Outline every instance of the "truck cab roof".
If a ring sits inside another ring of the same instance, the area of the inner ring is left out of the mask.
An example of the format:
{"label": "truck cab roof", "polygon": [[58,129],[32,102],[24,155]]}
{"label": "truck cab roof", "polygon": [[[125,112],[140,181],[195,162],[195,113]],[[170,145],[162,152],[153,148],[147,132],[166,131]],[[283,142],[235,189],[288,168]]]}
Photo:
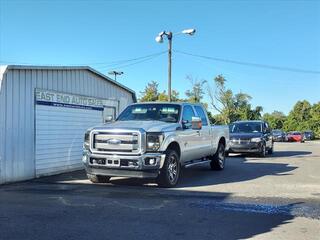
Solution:
{"label": "truck cab roof", "polygon": [[178,105],[182,106],[186,105],[201,106],[203,107],[203,104],[199,103],[195,103],[183,102],[141,102],[137,103],[130,104],[132,105],[147,104],[167,104]]}

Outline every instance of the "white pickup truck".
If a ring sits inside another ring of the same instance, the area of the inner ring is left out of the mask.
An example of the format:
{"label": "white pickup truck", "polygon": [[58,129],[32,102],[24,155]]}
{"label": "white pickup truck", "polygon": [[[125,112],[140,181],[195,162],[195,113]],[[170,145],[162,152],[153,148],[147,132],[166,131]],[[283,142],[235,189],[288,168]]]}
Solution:
{"label": "white pickup truck", "polygon": [[202,105],[198,104],[182,103],[140,103],[129,105],[118,117],[114,122],[110,115],[109,121],[102,126],[94,127],[88,130],[85,134],[83,160],[88,177],[93,183],[101,183],[108,182],[112,176],[116,176],[142,178],[156,178],[159,185],[165,187],[172,187],[177,184],[182,167],[209,162],[212,170],[223,170],[225,166],[225,154],[229,147],[229,128],[226,126],[212,126]]}

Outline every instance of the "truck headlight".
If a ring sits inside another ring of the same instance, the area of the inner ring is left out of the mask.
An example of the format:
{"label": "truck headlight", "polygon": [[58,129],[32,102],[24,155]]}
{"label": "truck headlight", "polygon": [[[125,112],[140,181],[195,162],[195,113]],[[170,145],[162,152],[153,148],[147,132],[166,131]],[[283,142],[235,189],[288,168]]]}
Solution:
{"label": "truck headlight", "polygon": [[90,138],[89,140],[90,133],[88,130],[85,134],[84,139],[84,144],[83,145],[84,149],[89,149],[90,143]]}
{"label": "truck headlight", "polygon": [[147,138],[146,145],[147,143],[146,150],[149,151],[155,151],[159,150],[160,147],[163,141],[164,137],[162,133],[147,133]]}
{"label": "truck headlight", "polygon": [[261,138],[250,138],[252,139],[249,141],[253,142],[257,142],[255,143],[260,142],[261,142]]}

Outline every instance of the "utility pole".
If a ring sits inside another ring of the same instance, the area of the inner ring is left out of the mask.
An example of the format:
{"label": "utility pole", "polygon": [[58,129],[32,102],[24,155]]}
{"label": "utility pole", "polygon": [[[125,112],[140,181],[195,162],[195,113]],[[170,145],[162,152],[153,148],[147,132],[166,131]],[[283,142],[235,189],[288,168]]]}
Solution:
{"label": "utility pole", "polygon": [[172,73],[171,75],[172,69],[171,71],[172,57],[172,36],[173,38],[172,32],[168,32],[167,39],[168,37],[168,101],[171,102],[171,95],[172,91],[171,90],[171,77]]}
{"label": "utility pole", "polygon": [[[164,31],[160,32],[156,38],[155,37],[156,42],[161,43],[163,42],[163,37],[166,36],[168,40],[168,100],[170,103],[172,99],[171,98],[172,91],[171,90],[171,82],[172,56],[172,41],[173,35],[177,35],[170,32],[169,32]],[[187,29],[176,34],[186,34],[191,36],[194,35],[194,34],[196,30],[194,29]]]}
{"label": "utility pole", "polygon": [[120,71],[116,71],[114,70],[107,73],[110,75],[114,75],[114,80],[117,81],[117,75],[121,75],[125,72]]}

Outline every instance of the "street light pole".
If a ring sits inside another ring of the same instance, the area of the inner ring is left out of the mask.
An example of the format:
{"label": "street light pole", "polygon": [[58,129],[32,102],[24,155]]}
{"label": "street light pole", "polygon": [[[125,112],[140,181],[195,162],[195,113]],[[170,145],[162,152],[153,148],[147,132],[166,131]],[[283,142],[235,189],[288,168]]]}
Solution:
{"label": "street light pole", "polygon": [[172,32],[168,32],[168,36],[167,34],[168,40],[168,101],[171,102],[171,74],[172,70],[171,66],[172,62]]}
{"label": "street light pole", "polygon": [[[172,60],[172,43],[173,33],[171,32],[161,31],[155,39],[158,43],[162,43],[163,41],[163,36],[166,36],[168,40],[168,100],[170,103],[172,99],[171,82],[171,78]],[[192,36],[197,31],[194,29],[188,29],[184,30],[177,34],[186,34]]]}

